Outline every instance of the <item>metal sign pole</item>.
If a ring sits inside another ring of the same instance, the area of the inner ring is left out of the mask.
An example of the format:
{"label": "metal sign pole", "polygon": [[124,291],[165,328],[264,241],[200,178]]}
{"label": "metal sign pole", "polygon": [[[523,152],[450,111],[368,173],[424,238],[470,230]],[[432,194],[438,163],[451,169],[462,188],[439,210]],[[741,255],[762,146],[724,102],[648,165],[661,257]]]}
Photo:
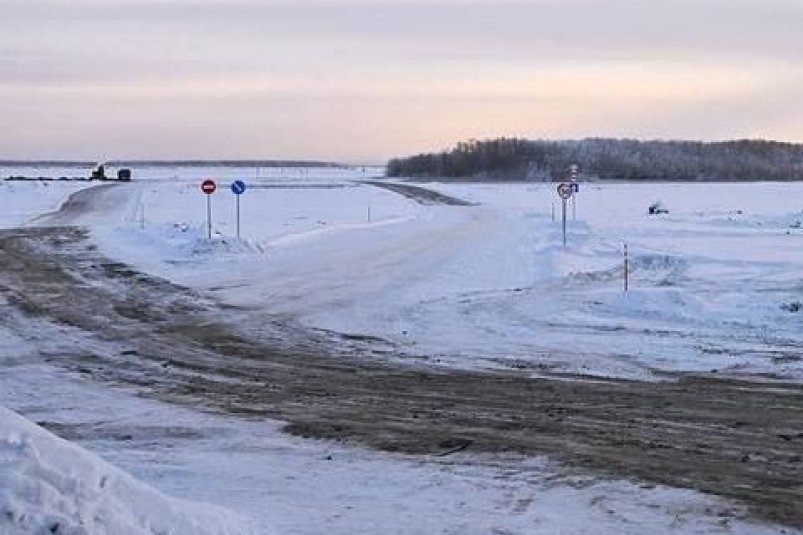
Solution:
{"label": "metal sign pole", "polygon": [[579,191],[579,186],[577,182],[579,175],[579,164],[572,164],[569,171],[570,177],[570,183],[572,190],[572,221],[576,221],[576,195]]}
{"label": "metal sign pole", "polygon": [[567,220],[567,202],[569,198],[573,196],[573,189],[571,185],[567,183],[562,183],[557,186],[557,191],[562,201],[562,223],[563,243],[565,249],[567,240],[566,234]]}
{"label": "metal sign pole", "polygon": [[240,200],[240,196],[246,191],[247,187],[245,182],[241,180],[236,180],[231,183],[230,188],[231,192],[235,194],[236,200],[235,199],[236,213],[236,236],[239,241],[241,234],[241,219]]}
{"label": "metal sign pole", "polygon": [[211,196],[216,190],[216,184],[212,179],[207,179],[202,182],[201,187],[201,191],[206,195],[207,199],[207,238],[211,240],[212,234],[212,217],[211,200]]}
{"label": "metal sign pole", "polygon": [[206,196],[207,200],[207,235],[208,239],[211,239],[212,232],[212,228],[211,217],[212,217],[211,210],[211,195],[207,194]]}
{"label": "metal sign pole", "polygon": [[240,196],[236,194],[236,233],[237,239],[240,239]]}

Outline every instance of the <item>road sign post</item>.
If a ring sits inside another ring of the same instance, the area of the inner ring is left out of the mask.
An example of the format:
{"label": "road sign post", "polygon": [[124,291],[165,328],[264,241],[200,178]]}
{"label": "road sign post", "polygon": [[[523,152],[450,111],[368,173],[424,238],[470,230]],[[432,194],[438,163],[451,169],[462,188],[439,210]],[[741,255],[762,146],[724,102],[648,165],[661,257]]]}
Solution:
{"label": "road sign post", "polygon": [[205,179],[201,185],[202,192],[206,195],[207,201],[207,238],[211,240],[212,232],[212,221],[211,196],[216,190],[216,183],[210,179]]}
{"label": "road sign post", "polygon": [[567,200],[572,197],[574,191],[572,185],[568,183],[562,183],[557,186],[557,191],[562,201],[562,228],[563,244],[564,248],[567,246],[566,230],[567,225],[566,220]]}
{"label": "road sign post", "polygon": [[230,185],[231,191],[235,194],[236,202],[236,237],[240,240],[240,197],[246,190],[246,185],[244,181],[240,180],[236,180]]}
{"label": "road sign post", "polygon": [[571,196],[572,202],[572,220],[575,221],[576,219],[576,195],[579,191],[578,176],[579,178],[579,167],[576,163],[570,166],[569,171],[570,186],[571,186],[573,195]]}

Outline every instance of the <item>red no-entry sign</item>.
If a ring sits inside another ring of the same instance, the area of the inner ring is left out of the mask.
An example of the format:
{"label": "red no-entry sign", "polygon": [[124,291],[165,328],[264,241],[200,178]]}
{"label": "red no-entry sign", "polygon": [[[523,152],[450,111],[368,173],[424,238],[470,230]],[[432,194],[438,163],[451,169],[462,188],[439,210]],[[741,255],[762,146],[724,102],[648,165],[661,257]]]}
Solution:
{"label": "red no-entry sign", "polygon": [[212,179],[204,180],[201,186],[201,189],[205,194],[210,195],[216,191],[216,184]]}

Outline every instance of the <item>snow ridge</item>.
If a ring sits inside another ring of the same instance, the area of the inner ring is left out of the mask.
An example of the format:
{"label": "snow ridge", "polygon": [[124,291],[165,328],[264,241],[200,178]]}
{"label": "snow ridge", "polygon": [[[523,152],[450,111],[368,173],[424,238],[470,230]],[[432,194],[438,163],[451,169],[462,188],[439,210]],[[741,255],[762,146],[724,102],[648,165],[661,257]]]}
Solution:
{"label": "snow ridge", "polygon": [[76,445],[59,438],[5,408],[0,407],[0,535],[52,533],[66,535],[167,535],[177,534],[212,535],[246,535],[254,533],[247,522],[233,512],[214,506],[177,500],[166,496]]}

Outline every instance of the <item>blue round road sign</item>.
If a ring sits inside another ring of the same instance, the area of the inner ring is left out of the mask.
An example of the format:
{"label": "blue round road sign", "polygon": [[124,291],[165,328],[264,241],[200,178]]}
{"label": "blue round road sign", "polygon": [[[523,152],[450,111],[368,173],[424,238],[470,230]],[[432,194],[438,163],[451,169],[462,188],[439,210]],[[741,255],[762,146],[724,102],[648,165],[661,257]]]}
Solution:
{"label": "blue round road sign", "polygon": [[231,190],[234,194],[239,195],[244,193],[246,189],[246,185],[244,181],[240,180],[235,180],[231,185]]}

